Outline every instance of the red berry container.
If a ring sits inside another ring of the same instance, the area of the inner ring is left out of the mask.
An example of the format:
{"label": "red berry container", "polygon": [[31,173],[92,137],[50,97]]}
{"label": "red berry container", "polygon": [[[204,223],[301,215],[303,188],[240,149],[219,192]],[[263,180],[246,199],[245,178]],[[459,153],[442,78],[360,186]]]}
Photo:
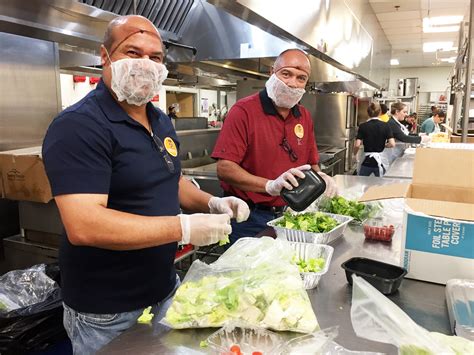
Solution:
{"label": "red berry container", "polygon": [[367,220],[363,225],[364,235],[367,240],[371,240],[389,242],[391,241],[395,231],[395,227],[388,223],[384,223],[384,221],[376,220]]}

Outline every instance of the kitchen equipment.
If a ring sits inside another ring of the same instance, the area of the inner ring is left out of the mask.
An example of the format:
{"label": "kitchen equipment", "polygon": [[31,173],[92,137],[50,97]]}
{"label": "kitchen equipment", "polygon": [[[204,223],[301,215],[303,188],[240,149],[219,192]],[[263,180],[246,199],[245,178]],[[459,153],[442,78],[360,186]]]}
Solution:
{"label": "kitchen equipment", "polygon": [[397,96],[406,97],[412,97],[417,95],[418,87],[419,87],[418,82],[418,78],[406,78],[404,79],[398,79],[397,82]]}
{"label": "kitchen equipment", "polygon": [[398,289],[403,279],[407,272],[405,269],[394,265],[381,262],[372,259],[360,257],[353,257],[342,264],[341,267],[345,270],[348,283],[352,286],[352,273],[362,277],[381,292],[384,294],[392,294]]}
{"label": "kitchen equipment", "polygon": [[351,172],[355,170],[355,163],[352,152],[356,135],[357,107],[357,99],[352,95],[348,93],[317,93],[304,95],[301,102],[310,112],[314,122],[314,129],[316,141],[319,147],[323,145],[346,149],[345,151],[344,172]]}
{"label": "kitchen equipment", "polygon": [[320,165],[322,172],[332,176],[340,174],[344,174],[345,170],[345,156],[346,148],[340,148],[333,146],[320,144],[317,142],[319,156],[320,158]]}
{"label": "kitchen equipment", "polygon": [[322,177],[313,170],[309,170],[303,171],[305,178],[295,177],[299,185],[290,190],[283,188],[281,192],[281,196],[291,209],[297,211],[301,211],[305,209],[320,196],[323,194],[326,188],[326,184]]}

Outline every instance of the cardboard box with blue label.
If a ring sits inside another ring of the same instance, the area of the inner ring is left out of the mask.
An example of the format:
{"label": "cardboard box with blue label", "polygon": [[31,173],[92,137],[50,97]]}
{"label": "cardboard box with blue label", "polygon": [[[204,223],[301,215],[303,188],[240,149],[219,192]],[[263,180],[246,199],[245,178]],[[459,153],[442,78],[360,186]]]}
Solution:
{"label": "cardboard box with blue label", "polygon": [[405,205],[400,265],[408,270],[407,278],[411,278],[421,280],[444,284],[450,279],[457,278],[474,279],[474,150],[418,148],[416,152],[413,178],[411,183],[375,186],[367,190],[360,200],[365,201],[405,197]]}

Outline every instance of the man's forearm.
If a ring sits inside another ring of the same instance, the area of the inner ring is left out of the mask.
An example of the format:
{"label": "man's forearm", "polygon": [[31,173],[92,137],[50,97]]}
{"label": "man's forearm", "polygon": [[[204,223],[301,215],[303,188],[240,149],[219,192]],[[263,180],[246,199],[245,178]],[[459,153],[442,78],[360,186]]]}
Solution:
{"label": "man's forearm", "polygon": [[80,197],[74,204],[70,204],[59,196],[56,199],[67,234],[68,239],[72,244],[80,246],[87,246],[115,250],[134,250],[166,244],[181,240],[181,227],[179,217],[175,216],[163,217],[143,216],[119,211],[99,205],[82,204]]}
{"label": "man's forearm", "polygon": [[203,191],[198,188],[190,181],[183,177],[180,178],[179,185],[179,199],[181,207],[187,211],[198,212],[202,212],[206,213],[209,212],[209,205],[208,207],[209,199],[213,196],[208,193]]}
{"label": "man's forearm", "polygon": [[217,172],[219,179],[243,191],[257,192],[262,193],[266,193],[265,186],[268,180],[268,179],[261,177],[256,176],[249,173],[237,164],[233,162],[225,160],[219,160],[217,167]]}

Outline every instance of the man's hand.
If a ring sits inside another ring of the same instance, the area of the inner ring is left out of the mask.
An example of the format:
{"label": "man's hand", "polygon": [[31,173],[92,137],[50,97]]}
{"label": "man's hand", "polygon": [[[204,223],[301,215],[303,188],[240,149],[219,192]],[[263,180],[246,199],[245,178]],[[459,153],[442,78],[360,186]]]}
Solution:
{"label": "man's hand", "polygon": [[250,213],[249,206],[242,200],[236,197],[231,196],[222,198],[216,197],[211,197],[208,204],[211,213],[222,214],[227,214],[231,218],[235,218],[238,223],[242,222],[248,219]]}
{"label": "man's hand", "polygon": [[326,189],[324,193],[326,196],[331,197],[336,196],[338,193],[338,189],[336,184],[333,178],[330,176],[322,172],[318,172],[318,174],[322,177],[326,184]]}
{"label": "man's hand", "polygon": [[312,167],[308,164],[294,168],[292,168],[281,174],[276,180],[269,180],[266,184],[265,189],[268,194],[272,196],[279,196],[282,189],[285,188],[291,190],[299,185],[295,177],[296,176],[301,178],[305,178],[303,171],[308,170]]}
{"label": "man's hand", "polygon": [[189,215],[185,214],[179,214],[182,233],[182,244],[192,244],[196,246],[203,246],[217,243],[221,240],[225,240],[232,231],[229,214],[193,214]]}

